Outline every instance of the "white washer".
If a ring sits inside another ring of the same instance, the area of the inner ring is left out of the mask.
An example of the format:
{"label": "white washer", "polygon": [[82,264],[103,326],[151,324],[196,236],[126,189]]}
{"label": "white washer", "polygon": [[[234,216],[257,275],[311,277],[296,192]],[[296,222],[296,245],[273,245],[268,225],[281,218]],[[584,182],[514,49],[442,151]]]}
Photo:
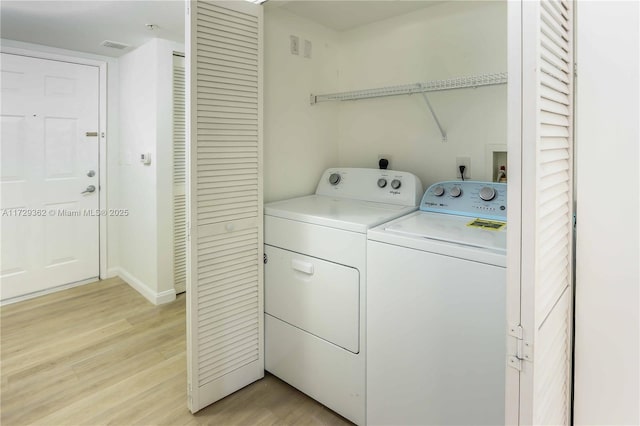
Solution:
{"label": "white washer", "polygon": [[422,185],[417,177],[407,172],[371,169],[338,168],[325,170],[314,195],[265,204],[265,369],[357,424],[365,424],[365,359],[366,233],[368,229],[416,210],[422,193]]}
{"label": "white washer", "polygon": [[454,425],[504,425],[504,401],[506,353],[506,184],[474,182],[440,182],[426,190],[419,211],[369,230],[367,247],[367,423],[371,425],[387,424]]}

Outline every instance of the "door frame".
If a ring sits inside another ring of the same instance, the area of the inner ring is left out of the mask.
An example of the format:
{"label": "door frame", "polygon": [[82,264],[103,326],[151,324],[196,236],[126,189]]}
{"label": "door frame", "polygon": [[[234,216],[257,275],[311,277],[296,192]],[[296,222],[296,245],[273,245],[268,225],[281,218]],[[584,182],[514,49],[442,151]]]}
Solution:
{"label": "door frame", "polygon": [[522,72],[522,61],[523,57],[522,46],[522,1],[509,1],[507,5],[507,34],[508,54],[507,67],[508,71],[507,118],[507,142],[509,181],[507,188],[508,195],[507,228],[507,251],[506,326],[505,333],[507,337],[505,364],[506,373],[505,378],[505,425],[520,425],[521,383],[521,373],[508,365],[508,355],[517,353],[517,341],[510,336],[510,327],[521,323],[521,267],[522,249],[521,245],[523,228],[522,223]]}
{"label": "door frame", "polygon": [[[0,52],[39,59],[51,60],[97,67],[99,71],[99,108],[98,115],[99,149],[98,153],[99,157],[99,194],[98,209],[107,209],[107,146],[109,134],[107,132],[107,61],[84,58],[56,53],[51,53],[28,49],[12,47],[1,45]],[[99,279],[109,278],[107,253],[108,245],[107,236],[108,216],[99,215]],[[37,293],[37,295],[49,293],[63,288],[67,288],[87,283],[84,280],[76,283],[71,283]],[[17,298],[13,302],[23,298]]]}

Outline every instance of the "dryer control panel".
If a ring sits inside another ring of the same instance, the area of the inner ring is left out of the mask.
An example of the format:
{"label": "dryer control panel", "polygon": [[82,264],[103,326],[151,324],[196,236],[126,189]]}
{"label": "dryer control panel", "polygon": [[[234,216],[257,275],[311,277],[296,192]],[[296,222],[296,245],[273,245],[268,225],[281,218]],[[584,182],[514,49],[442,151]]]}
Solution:
{"label": "dryer control panel", "polygon": [[388,170],[361,168],[333,168],[325,170],[318,184],[315,195],[343,197],[351,199],[404,206],[417,206],[423,191],[422,184],[418,177],[409,172]]}
{"label": "dryer control panel", "polygon": [[503,183],[470,181],[443,181],[431,185],[424,194],[420,206],[420,210],[425,211],[503,221],[507,220],[507,184]]}

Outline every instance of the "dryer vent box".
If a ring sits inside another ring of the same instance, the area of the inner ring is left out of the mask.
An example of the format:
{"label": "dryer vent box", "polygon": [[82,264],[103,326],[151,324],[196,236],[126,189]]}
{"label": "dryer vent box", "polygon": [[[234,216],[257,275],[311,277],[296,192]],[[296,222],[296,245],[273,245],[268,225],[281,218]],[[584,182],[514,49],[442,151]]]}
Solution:
{"label": "dryer vent box", "polygon": [[123,50],[131,46],[123,43],[112,41],[106,40],[101,43],[101,46],[112,48],[120,50]]}

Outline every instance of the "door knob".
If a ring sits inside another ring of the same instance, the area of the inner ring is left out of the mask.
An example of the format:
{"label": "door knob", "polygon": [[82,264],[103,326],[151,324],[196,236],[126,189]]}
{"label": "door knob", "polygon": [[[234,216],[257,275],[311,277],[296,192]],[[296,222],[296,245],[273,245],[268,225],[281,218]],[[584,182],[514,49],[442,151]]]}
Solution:
{"label": "door knob", "polygon": [[94,192],[96,189],[97,188],[93,185],[89,185],[86,189],[85,191],[81,192],[81,194],[90,193]]}
{"label": "door knob", "polygon": [[90,177],[91,177],[95,176],[95,172],[94,170],[90,170],[87,172],[87,176]]}

